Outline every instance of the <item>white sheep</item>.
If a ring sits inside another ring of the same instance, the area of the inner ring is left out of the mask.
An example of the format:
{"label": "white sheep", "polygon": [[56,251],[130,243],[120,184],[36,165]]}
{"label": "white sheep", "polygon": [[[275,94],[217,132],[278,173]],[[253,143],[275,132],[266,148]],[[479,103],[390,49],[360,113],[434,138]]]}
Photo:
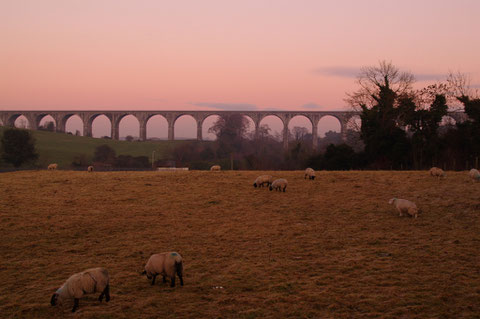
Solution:
{"label": "white sheep", "polygon": [[54,163],[48,165],[48,170],[56,170],[58,168],[58,164]]}
{"label": "white sheep", "polygon": [[280,178],[282,179],[277,179],[270,185],[269,190],[271,191],[274,189],[278,191],[282,191],[282,189],[284,193],[287,187],[288,183],[286,179]]}
{"label": "white sheep", "polygon": [[476,169],[471,169],[469,172],[469,174],[470,178],[474,181],[480,181],[480,172]]}
{"label": "white sheep", "polygon": [[93,172],[94,171],[94,167],[92,166],[88,166],[87,169],[88,172]]}
{"label": "white sheep", "polygon": [[389,204],[393,204],[399,213],[399,216],[403,216],[403,213],[406,213],[413,217],[417,218],[418,216],[419,211],[415,203],[412,202],[408,200],[402,199],[393,198],[389,200]]}
{"label": "white sheep", "polygon": [[274,178],[270,175],[261,175],[257,177],[253,184],[254,187],[262,187],[266,184],[267,188],[272,183],[273,179]]}
{"label": "white sheep", "polygon": [[444,171],[441,168],[433,167],[429,170],[430,175],[436,177],[441,178],[446,176]]}
{"label": "white sheep", "polygon": [[104,296],[107,302],[110,300],[109,283],[110,278],[107,270],[104,268],[96,268],[88,269],[80,273],[75,274],[68,278],[64,284],[51,296],[51,305],[54,306],[58,304],[61,304],[67,300],[74,298],[74,305],[72,311],[74,313],[79,306],[79,299],[83,297],[83,295],[102,291],[98,299],[101,302]]}
{"label": "white sheep", "polygon": [[304,179],[308,178],[307,177],[311,180],[314,180],[315,178],[315,171],[311,168],[307,168],[305,171]]}
{"label": "white sheep", "polygon": [[171,281],[170,287],[175,287],[175,275],[177,274],[179,278],[181,287],[183,284],[183,260],[180,254],[176,252],[165,252],[163,253],[155,254],[150,257],[145,266],[142,275],[146,275],[148,279],[152,279],[151,285],[155,285],[155,280],[157,275],[162,275],[164,284],[166,281],[166,276],[170,277]]}
{"label": "white sheep", "polygon": [[222,168],[218,165],[213,165],[210,169],[210,171],[220,171],[221,169]]}

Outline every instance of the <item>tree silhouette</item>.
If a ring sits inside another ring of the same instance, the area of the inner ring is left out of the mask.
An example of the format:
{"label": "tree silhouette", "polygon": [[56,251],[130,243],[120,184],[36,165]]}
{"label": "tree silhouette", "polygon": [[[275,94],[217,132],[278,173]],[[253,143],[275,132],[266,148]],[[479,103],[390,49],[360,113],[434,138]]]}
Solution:
{"label": "tree silhouette", "polygon": [[20,167],[23,164],[29,162],[34,162],[38,159],[38,155],[35,149],[35,141],[30,132],[26,130],[12,128],[4,131],[3,135],[1,139],[1,148],[2,158],[7,162],[12,164],[16,168]]}
{"label": "tree silhouette", "polygon": [[116,155],[115,151],[109,146],[105,144],[104,144],[95,148],[93,160],[95,162],[99,162],[113,165],[115,163]]}

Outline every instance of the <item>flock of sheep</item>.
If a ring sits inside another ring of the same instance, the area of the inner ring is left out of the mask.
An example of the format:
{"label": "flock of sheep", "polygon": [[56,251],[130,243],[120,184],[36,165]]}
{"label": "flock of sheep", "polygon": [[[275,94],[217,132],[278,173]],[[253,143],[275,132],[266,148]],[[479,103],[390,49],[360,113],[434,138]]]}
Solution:
{"label": "flock of sheep", "polygon": [[[71,312],[75,312],[79,306],[79,299],[86,294],[101,292],[98,299],[101,303],[104,297],[107,302],[110,300],[109,285],[110,278],[108,272],[105,268],[92,268],[71,276],[66,281],[51,297],[51,306],[61,304],[68,300],[74,299],[74,305]],[[170,286],[175,288],[175,277],[179,277],[180,283],[183,287],[183,260],[180,254],[176,252],[167,252],[152,255],[147,262],[142,273],[151,281],[151,285],[155,285],[156,276],[161,275],[165,284],[166,278],[170,277]],[[264,186],[269,187],[270,191],[274,190],[285,192],[288,184],[287,180],[283,178],[275,179],[270,175],[260,175],[255,180],[253,184],[255,188]],[[407,214],[417,219],[419,210],[415,203],[404,199],[393,198],[389,200],[389,204],[393,204],[400,216]],[[429,175],[440,178],[445,178],[447,174],[441,169],[433,166],[429,171]],[[304,179],[315,180],[315,171],[311,168],[307,168],[304,173]],[[473,181],[480,181],[480,172],[476,169],[471,169],[468,174]],[[56,170],[59,166],[56,164],[50,164],[47,170]],[[221,166],[215,165],[209,170],[214,171],[221,171]],[[93,172],[93,166],[89,166],[87,172]]]}
{"label": "flock of sheep", "polygon": [[[403,216],[403,214],[407,214],[413,217],[417,218],[418,216],[419,210],[415,203],[411,201],[404,199],[394,198],[389,199],[389,205],[394,205],[395,209],[399,212],[399,216]],[[273,179],[271,175],[261,175],[255,180],[253,186],[256,187],[268,186],[270,190],[274,190],[273,189],[285,192],[288,183],[287,180],[282,178],[272,181]],[[436,177],[441,178],[445,178],[446,174],[442,169],[436,167],[432,167],[429,171],[430,175]],[[476,169],[470,169],[469,174],[470,178],[474,181],[480,181],[480,172]],[[315,180],[315,171],[311,168],[306,168],[304,176],[305,180],[307,177],[311,180]],[[213,166],[211,170],[220,170],[220,166],[216,165],[217,166]],[[212,169],[215,167],[217,169]]]}
{"label": "flock of sheep", "polygon": [[[404,213],[416,218],[418,217],[419,210],[415,203],[411,201],[403,199],[391,198],[388,204],[393,204],[399,214],[399,216],[403,216]],[[429,174],[434,177],[441,178],[445,178],[446,176],[445,172],[441,168],[433,167],[429,170]],[[476,169],[470,169],[469,174],[470,178],[474,181],[480,181],[480,172]]]}

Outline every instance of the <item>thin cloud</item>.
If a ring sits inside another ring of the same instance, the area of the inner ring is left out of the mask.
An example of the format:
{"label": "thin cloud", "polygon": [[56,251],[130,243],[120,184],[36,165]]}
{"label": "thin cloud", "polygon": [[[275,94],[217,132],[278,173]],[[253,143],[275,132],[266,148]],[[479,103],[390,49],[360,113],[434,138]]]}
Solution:
{"label": "thin cloud", "polygon": [[424,73],[414,73],[414,76],[416,80],[420,82],[427,81],[438,81],[445,80],[447,77],[447,75],[445,74]]}
{"label": "thin cloud", "polygon": [[200,102],[196,103],[191,104],[200,107],[204,107],[215,108],[215,109],[231,111],[238,110],[242,111],[247,110],[257,110],[258,108],[257,106],[252,104],[236,103],[218,103],[212,102],[214,103],[206,102]]}
{"label": "thin cloud", "polygon": [[[326,76],[338,77],[351,78],[356,78],[361,72],[361,68],[349,67],[336,66],[332,67],[325,67],[317,68],[313,70],[314,73]],[[427,81],[438,81],[446,79],[447,75],[438,73],[439,74],[433,73],[414,73],[415,79],[420,82]]]}
{"label": "thin cloud", "polygon": [[474,84],[469,87],[476,89],[480,88],[480,84]]}
{"label": "thin cloud", "polygon": [[323,108],[323,107],[317,104],[313,103],[309,103],[305,104],[301,106],[302,108],[311,109],[319,109]]}
{"label": "thin cloud", "polygon": [[356,78],[360,72],[360,68],[351,67],[347,67],[335,66],[333,67],[325,67],[317,68],[313,70],[314,73],[329,76],[341,77],[350,78]]}

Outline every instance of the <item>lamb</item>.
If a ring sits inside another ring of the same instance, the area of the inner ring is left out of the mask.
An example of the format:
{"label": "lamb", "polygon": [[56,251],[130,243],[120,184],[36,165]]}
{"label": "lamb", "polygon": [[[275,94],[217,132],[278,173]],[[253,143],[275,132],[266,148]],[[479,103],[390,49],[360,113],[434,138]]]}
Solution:
{"label": "lamb", "polygon": [[262,187],[266,184],[267,188],[272,183],[273,179],[271,175],[261,175],[257,177],[253,184],[254,187]]}
{"label": "lamb", "polygon": [[145,266],[142,275],[146,275],[148,279],[152,279],[151,285],[154,285],[156,277],[159,274],[163,276],[163,282],[166,283],[166,276],[170,277],[171,281],[170,287],[175,287],[175,275],[177,274],[179,278],[181,287],[184,285],[183,280],[183,260],[180,254],[176,252],[165,252],[163,253],[155,254],[150,257]]}
{"label": "lamb", "polygon": [[480,172],[476,169],[471,169],[469,172],[469,174],[470,178],[474,181],[480,181]]}
{"label": "lamb", "polygon": [[271,191],[274,189],[278,191],[282,191],[282,189],[284,193],[287,187],[288,183],[286,179],[280,178],[282,179],[277,179],[270,185],[269,190]]}
{"label": "lamb", "polygon": [[218,165],[213,165],[210,169],[210,171],[220,171],[221,169],[222,168]]}
{"label": "lamb", "polygon": [[49,164],[48,166],[48,170],[56,170],[58,168],[58,164],[54,163],[53,164]]}
{"label": "lamb", "polygon": [[436,177],[441,178],[446,176],[444,171],[441,168],[433,167],[429,170],[430,175]]}
{"label": "lamb", "polygon": [[417,218],[418,216],[419,211],[415,203],[412,202],[404,199],[391,198],[393,199],[390,199],[389,204],[393,204],[399,213],[399,216],[403,216],[403,213],[406,213],[413,217]]}
{"label": "lamb", "polygon": [[311,180],[314,180],[315,178],[315,172],[312,168],[308,168],[305,170],[305,174],[304,179],[308,178],[307,177]]}
{"label": "lamb", "polygon": [[88,166],[87,169],[88,172],[93,172],[94,168],[93,166]]}
{"label": "lamb", "polygon": [[107,302],[110,300],[109,283],[110,278],[107,270],[104,268],[98,267],[100,268],[91,268],[79,273],[75,274],[68,278],[66,282],[51,296],[51,305],[54,306],[62,303],[69,299],[74,299],[74,304],[72,312],[75,312],[79,306],[79,299],[83,297],[84,294],[89,294],[101,291],[98,301],[102,302],[104,295]]}

